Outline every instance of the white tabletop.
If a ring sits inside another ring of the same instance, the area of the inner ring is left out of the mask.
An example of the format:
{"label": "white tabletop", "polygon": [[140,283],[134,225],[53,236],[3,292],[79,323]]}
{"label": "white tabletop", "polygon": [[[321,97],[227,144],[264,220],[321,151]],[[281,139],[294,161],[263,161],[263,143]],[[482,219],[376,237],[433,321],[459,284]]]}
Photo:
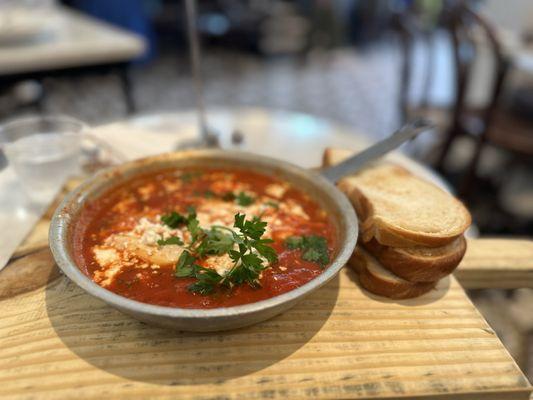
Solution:
{"label": "white tabletop", "polygon": [[146,46],[143,38],[133,33],[115,27],[80,13],[64,8],[58,8],[54,13],[54,29],[50,32],[33,40],[15,45],[0,45],[0,75],[39,71],[71,67],[77,67],[130,60],[142,54]]}
{"label": "white tabletop", "polygon": [[[334,147],[358,151],[371,144],[370,137],[349,127],[307,114],[277,110],[270,110],[262,108],[246,108],[228,109],[210,109],[208,116],[209,125],[220,134],[222,148],[234,147],[231,143],[231,133],[236,129],[244,135],[245,139],[238,149],[288,161],[306,168],[321,166],[323,152],[326,147]],[[197,137],[197,119],[194,111],[181,111],[133,117],[127,120],[101,126],[95,128],[95,134],[113,147],[122,151],[127,158],[136,158],[175,150],[177,144]],[[398,152],[386,156],[427,180],[429,180],[448,191],[449,187],[442,178],[428,168]]]}

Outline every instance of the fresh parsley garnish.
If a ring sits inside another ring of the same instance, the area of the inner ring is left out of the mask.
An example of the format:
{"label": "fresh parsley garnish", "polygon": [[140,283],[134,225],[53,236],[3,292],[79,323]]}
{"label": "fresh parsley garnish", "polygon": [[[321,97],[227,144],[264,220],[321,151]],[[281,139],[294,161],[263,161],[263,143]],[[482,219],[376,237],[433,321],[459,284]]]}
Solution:
{"label": "fresh parsley garnish", "polygon": [[303,243],[303,237],[301,236],[290,236],[292,237],[288,237],[285,241],[285,246],[289,249],[293,250],[294,249],[300,249]]}
{"label": "fresh parsley garnish", "polygon": [[174,211],[170,212],[172,213],[166,214],[161,216],[161,220],[164,224],[173,229],[175,229],[184,224],[187,222],[187,218],[184,216]]}
{"label": "fresh parsley garnish", "polygon": [[225,201],[234,201],[236,196],[235,195],[233,192],[227,192],[220,198]]}
{"label": "fresh parsley garnish", "polygon": [[232,192],[228,192],[224,194],[221,198],[225,201],[235,201],[238,205],[243,206],[247,206],[253,204],[255,200],[254,198],[241,191],[240,193],[236,194]]}
{"label": "fresh parsley garnish", "polygon": [[196,258],[191,255],[188,251],[184,251],[180,256],[176,265],[175,272],[175,276],[180,278],[193,276],[193,274],[196,268],[195,261],[196,263]]}
{"label": "fresh parsley garnish", "polygon": [[[187,227],[191,235],[192,241],[187,250],[182,253],[176,266],[175,276],[179,278],[190,277],[198,280],[187,288],[191,291],[204,295],[211,293],[219,286],[230,288],[234,286],[246,283],[253,287],[260,286],[259,277],[262,271],[269,266],[264,262],[273,263],[277,261],[277,254],[271,246],[272,240],[260,238],[265,232],[267,223],[255,217],[247,221],[245,214],[235,214],[233,229],[223,226],[213,226],[208,230],[201,229],[195,214],[190,214],[188,218]],[[206,255],[221,255],[227,253],[233,262],[231,269],[224,275],[218,274],[215,270],[202,267],[197,264],[197,260]]]}
{"label": "fresh parsley garnish", "polygon": [[182,240],[178,237],[176,236],[172,236],[166,239],[161,239],[157,241],[157,243],[159,246],[168,245],[182,245],[184,244]]}
{"label": "fresh parsley garnish", "polygon": [[253,204],[255,200],[254,199],[253,197],[249,196],[245,193],[244,192],[240,192],[236,197],[236,201],[238,205],[243,206],[247,206]]}
{"label": "fresh parsley garnish", "polygon": [[224,278],[214,270],[200,266],[201,265],[196,264],[196,259],[189,251],[184,251],[178,260],[175,271],[175,276],[178,278],[195,278],[198,280],[187,288],[191,291],[199,293],[203,295],[206,295],[211,293],[221,281]]}
{"label": "fresh parsley garnish", "polygon": [[197,218],[196,219],[196,214],[195,212],[193,213],[189,213],[188,217],[187,218],[187,228],[190,234],[191,234],[191,238],[192,242],[191,245],[195,243],[200,238],[203,233],[203,231],[199,224],[199,222]]}
{"label": "fresh parsley garnish", "polygon": [[222,255],[228,253],[234,246],[234,240],[232,235],[225,233],[218,229],[212,229],[204,231],[205,236],[201,242],[196,249],[196,253],[200,256],[209,255]]}
{"label": "fresh parsley garnish", "polygon": [[290,237],[285,240],[285,246],[289,249],[299,249],[302,251],[301,258],[306,261],[317,263],[323,268],[329,263],[329,258],[327,242],[325,238],[317,235],[311,235],[309,236],[294,236]]}

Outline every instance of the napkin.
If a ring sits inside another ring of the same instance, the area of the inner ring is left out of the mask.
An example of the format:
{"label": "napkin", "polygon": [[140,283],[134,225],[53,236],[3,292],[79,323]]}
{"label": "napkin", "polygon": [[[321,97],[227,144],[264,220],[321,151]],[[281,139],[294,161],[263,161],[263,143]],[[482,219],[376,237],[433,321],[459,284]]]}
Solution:
{"label": "napkin", "polygon": [[[43,203],[36,204],[31,202],[28,198],[20,184],[15,173],[9,166],[0,172],[0,271],[5,266],[18,246],[31,231],[35,224],[40,218],[46,209],[48,205],[54,198],[56,194],[50,194],[50,198],[44,199]],[[61,189],[57,187],[57,192]]]}

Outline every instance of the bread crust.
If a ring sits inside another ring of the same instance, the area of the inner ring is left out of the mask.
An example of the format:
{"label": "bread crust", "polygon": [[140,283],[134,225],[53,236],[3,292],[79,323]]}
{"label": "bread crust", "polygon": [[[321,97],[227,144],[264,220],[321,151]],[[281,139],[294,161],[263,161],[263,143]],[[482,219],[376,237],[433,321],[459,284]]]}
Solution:
{"label": "bread crust", "polygon": [[453,242],[440,248],[435,248],[435,252],[427,251],[416,251],[415,249],[397,248],[381,245],[377,240],[373,239],[362,245],[387,269],[396,275],[412,283],[434,282],[452,273],[462,259],[466,251],[467,245],[466,241],[462,235]]}
{"label": "bread crust", "polygon": [[366,290],[372,293],[392,299],[405,299],[417,297],[426,293],[433,289],[437,282],[412,283],[399,278],[393,280],[383,279],[373,273],[367,266],[369,254],[358,248],[348,263],[348,265],[356,270],[358,274],[360,283]]}
{"label": "bread crust", "polygon": [[[462,225],[457,227],[451,232],[432,233],[428,232],[413,231],[388,222],[375,213],[370,199],[366,198],[362,191],[357,187],[357,183],[353,182],[347,177],[339,181],[338,186],[350,199],[356,211],[361,224],[361,236],[363,241],[367,242],[374,238],[381,244],[386,246],[401,247],[423,246],[432,247],[440,247],[448,244],[454,241],[467,230],[471,223],[471,215],[461,202],[455,199],[460,205],[459,209],[462,214]],[[326,148],[323,155],[323,166],[330,166],[335,164],[349,155],[349,151],[330,148]],[[401,176],[413,176],[413,179],[420,179],[413,175],[407,170],[400,166],[395,166],[392,173]]]}
{"label": "bread crust", "polygon": [[434,234],[426,232],[423,233],[404,229],[394,225],[390,225],[379,217],[374,215],[374,211],[371,201],[356,187],[345,181],[339,184],[339,188],[346,194],[354,207],[361,222],[361,233],[363,241],[367,242],[374,238],[382,245],[396,247],[410,247],[419,245],[430,247],[439,247],[447,245],[462,235],[471,224],[471,217],[469,213],[463,205],[464,214],[464,224],[451,234]]}

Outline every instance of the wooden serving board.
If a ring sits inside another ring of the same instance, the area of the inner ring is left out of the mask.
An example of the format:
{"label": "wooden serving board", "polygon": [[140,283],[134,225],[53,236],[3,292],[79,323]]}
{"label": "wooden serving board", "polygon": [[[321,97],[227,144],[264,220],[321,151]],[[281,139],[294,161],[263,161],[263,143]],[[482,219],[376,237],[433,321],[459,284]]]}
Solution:
{"label": "wooden serving board", "polygon": [[65,277],[54,279],[45,287],[2,300],[0,322],[0,398],[146,398],[213,399],[271,398],[393,398],[422,396],[429,399],[528,399],[531,387],[495,334],[465,295],[464,291],[453,277],[443,280],[434,291],[417,299],[395,302],[368,294],[357,286],[355,274],[346,267],[335,280],[286,313],[253,327],[222,333],[201,334],[181,333],[151,327],[124,315],[85,293]]}

